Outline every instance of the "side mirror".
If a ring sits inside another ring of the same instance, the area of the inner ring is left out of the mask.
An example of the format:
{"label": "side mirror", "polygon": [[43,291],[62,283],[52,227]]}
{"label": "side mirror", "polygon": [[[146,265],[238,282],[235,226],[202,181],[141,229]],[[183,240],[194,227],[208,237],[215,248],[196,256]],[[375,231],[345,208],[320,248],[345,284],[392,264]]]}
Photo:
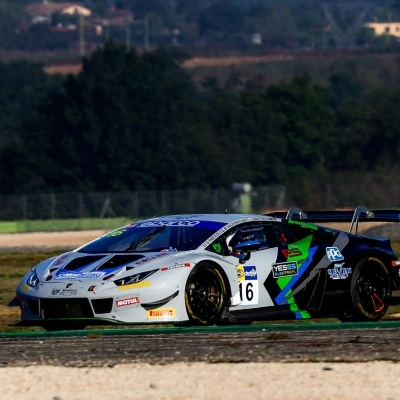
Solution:
{"label": "side mirror", "polygon": [[233,249],[239,252],[239,256],[238,257],[240,262],[243,263],[250,259],[251,253],[251,251],[257,250],[261,247],[261,243],[259,241],[253,240],[255,241],[247,241],[237,244]]}

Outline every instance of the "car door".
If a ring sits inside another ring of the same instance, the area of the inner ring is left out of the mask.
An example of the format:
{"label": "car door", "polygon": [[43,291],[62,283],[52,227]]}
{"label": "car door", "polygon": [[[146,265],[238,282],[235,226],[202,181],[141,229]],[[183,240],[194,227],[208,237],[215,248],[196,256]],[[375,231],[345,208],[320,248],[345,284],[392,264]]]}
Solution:
{"label": "car door", "polygon": [[[256,223],[252,222],[241,225],[229,231],[224,235],[221,243],[225,248],[226,261],[228,261],[236,271],[237,280],[232,282],[231,289],[232,293],[231,302],[231,310],[251,309],[265,307],[273,306],[274,303],[264,284],[268,277],[271,273],[273,264],[277,261],[278,250],[281,243],[279,238],[271,225],[262,222]],[[253,240],[260,243],[260,247],[249,252],[249,259],[241,261],[239,259],[239,252],[235,252],[235,245],[241,240],[246,242],[246,239]]]}

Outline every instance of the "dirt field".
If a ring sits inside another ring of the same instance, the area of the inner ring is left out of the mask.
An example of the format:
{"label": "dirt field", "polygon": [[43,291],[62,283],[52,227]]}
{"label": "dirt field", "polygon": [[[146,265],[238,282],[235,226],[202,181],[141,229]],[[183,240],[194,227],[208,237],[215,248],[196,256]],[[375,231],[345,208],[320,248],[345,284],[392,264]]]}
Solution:
{"label": "dirt field", "polygon": [[[266,62],[285,61],[289,61],[295,58],[293,55],[283,54],[274,54],[276,55],[254,56],[243,56],[213,57],[195,57],[184,62],[183,67],[188,69],[200,67],[219,66],[226,66],[244,64]],[[64,75],[69,74],[77,74],[81,71],[82,63],[66,63],[68,64],[52,65],[46,66],[44,69],[47,74],[60,74]]]}
{"label": "dirt field", "polygon": [[290,399],[301,400],[392,400],[398,398],[400,390],[396,377],[400,371],[400,364],[385,362],[374,362],[370,363],[292,363],[255,363],[235,364],[181,363],[169,365],[130,364],[117,366],[113,368],[77,368],[46,366],[35,366],[0,369],[0,396],[2,400],[80,400],[90,398],[101,400],[115,399],[120,400],[164,400],[209,400],[241,400],[245,399],[260,400]]}
{"label": "dirt field", "polygon": [[90,231],[81,231],[59,232],[40,232],[17,234],[0,234],[0,251],[26,251],[38,249],[43,250],[57,249],[64,250],[74,249],[100,236],[107,232],[102,230],[94,230]]}

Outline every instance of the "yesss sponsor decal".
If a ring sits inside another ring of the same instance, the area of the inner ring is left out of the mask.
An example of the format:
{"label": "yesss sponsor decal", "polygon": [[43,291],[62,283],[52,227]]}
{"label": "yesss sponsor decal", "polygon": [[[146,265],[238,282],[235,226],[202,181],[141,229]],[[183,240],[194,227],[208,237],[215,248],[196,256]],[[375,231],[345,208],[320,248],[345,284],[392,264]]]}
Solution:
{"label": "yesss sponsor decal", "polygon": [[279,278],[284,277],[293,276],[298,274],[298,267],[296,262],[289,262],[285,263],[272,264],[273,277],[275,278]]}

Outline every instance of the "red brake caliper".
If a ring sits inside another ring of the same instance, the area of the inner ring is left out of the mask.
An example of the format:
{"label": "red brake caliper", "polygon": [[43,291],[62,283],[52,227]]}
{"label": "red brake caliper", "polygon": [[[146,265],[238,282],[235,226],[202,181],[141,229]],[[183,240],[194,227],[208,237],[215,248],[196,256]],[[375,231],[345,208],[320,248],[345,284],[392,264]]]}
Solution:
{"label": "red brake caliper", "polygon": [[[213,287],[212,286],[210,290],[211,294],[215,294],[216,292],[215,288]],[[213,304],[215,301],[215,296],[211,296],[210,299],[210,300]]]}
{"label": "red brake caliper", "polygon": [[[382,311],[384,307],[384,303],[382,299],[375,293],[374,292],[371,296],[372,301],[374,309],[374,311],[378,313],[378,312]],[[375,302],[375,298],[376,300],[378,302]]]}

